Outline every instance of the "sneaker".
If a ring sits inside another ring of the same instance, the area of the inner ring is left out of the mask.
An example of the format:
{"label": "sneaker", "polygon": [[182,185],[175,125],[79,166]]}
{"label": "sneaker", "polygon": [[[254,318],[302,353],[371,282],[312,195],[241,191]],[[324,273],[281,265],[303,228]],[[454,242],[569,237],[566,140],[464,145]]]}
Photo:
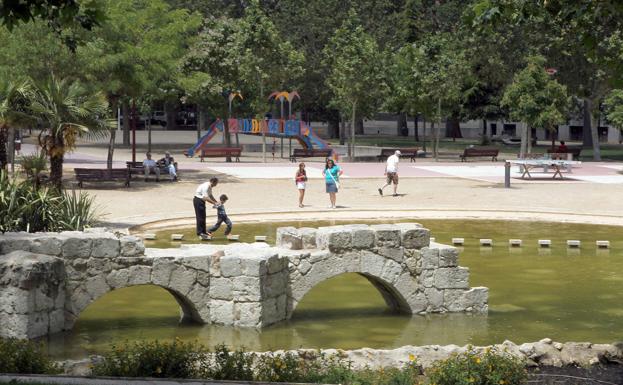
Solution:
{"label": "sneaker", "polygon": [[383,196],[383,190],[380,188],[378,188],[378,191],[381,196]]}

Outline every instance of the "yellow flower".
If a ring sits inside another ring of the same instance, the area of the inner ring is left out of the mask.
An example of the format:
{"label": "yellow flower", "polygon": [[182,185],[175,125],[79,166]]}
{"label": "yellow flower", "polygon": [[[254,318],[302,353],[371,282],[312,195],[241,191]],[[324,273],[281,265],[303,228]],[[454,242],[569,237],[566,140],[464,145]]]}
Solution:
{"label": "yellow flower", "polygon": [[476,380],[472,377],[471,377],[467,380],[471,383],[472,383]]}
{"label": "yellow flower", "polygon": [[504,380],[500,380],[499,383],[500,385],[504,385],[506,382]]}
{"label": "yellow flower", "polygon": [[478,365],[481,361],[482,360],[478,357],[475,361]]}
{"label": "yellow flower", "polygon": [[412,354],[409,354],[408,359],[409,357],[409,361],[414,361],[416,357]]}

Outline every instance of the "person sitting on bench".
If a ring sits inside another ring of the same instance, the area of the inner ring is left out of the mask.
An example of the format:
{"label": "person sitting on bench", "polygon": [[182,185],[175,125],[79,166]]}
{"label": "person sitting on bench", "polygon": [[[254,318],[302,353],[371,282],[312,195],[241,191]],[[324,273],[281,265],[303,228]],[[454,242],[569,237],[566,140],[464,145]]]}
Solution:
{"label": "person sitting on bench", "polygon": [[558,146],[557,151],[560,153],[566,153],[568,152],[568,148],[565,143],[565,141],[560,141],[560,145]]}
{"label": "person sitting on bench", "polygon": [[156,181],[159,181],[160,174],[160,170],[158,166],[156,161],[151,158],[151,153],[149,152],[147,153],[146,154],[146,158],[143,162],[144,173],[145,177],[145,181],[147,181],[149,174],[152,173],[152,172],[156,174]]}
{"label": "person sitting on bench", "polygon": [[176,171],[174,158],[170,155],[170,152],[166,151],[164,157],[158,161],[158,164],[164,166],[168,171],[171,180],[176,181],[178,180]]}

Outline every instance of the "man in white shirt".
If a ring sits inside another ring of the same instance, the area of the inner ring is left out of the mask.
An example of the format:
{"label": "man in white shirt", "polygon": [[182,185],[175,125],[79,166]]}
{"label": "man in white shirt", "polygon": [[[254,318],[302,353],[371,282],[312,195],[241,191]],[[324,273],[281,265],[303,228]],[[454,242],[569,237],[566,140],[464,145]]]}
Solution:
{"label": "man in white shirt", "polygon": [[160,169],[158,166],[156,161],[152,159],[151,154],[150,152],[146,153],[146,158],[143,162],[143,165],[145,177],[145,181],[147,181],[149,174],[153,172],[154,173],[156,174],[156,180],[159,181],[160,173]]}
{"label": "man in white shirt", "polygon": [[206,228],[206,202],[210,203],[214,205],[217,204],[217,200],[213,197],[212,188],[218,184],[218,179],[214,177],[208,182],[206,182],[198,186],[193,199],[193,203],[196,217],[196,234],[202,239],[209,239]]}
{"label": "man in white shirt", "polygon": [[388,157],[384,174],[386,177],[386,184],[377,190],[382,197],[383,193],[383,189],[393,183],[393,196],[397,196],[397,187],[399,180],[398,173],[398,169],[399,157],[402,153],[397,149],[394,154]]}

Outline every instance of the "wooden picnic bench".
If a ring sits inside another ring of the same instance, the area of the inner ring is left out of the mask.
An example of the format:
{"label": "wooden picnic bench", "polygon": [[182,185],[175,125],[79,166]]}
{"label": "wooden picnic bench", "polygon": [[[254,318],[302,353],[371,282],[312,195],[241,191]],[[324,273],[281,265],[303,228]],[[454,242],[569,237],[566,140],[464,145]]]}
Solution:
{"label": "wooden picnic bench", "polygon": [[[128,170],[128,174],[130,178],[134,175],[144,176],[144,167],[142,161],[136,161],[134,162],[130,161],[126,161],[126,166]],[[160,170],[160,175],[168,175],[169,171],[168,167],[164,166],[163,164],[157,163]],[[177,172],[178,177],[179,175],[179,171],[178,167],[177,162],[173,162],[174,166]]]}
{"label": "wooden picnic bench", "polygon": [[567,159],[567,154],[572,154],[573,161],[574,160],[579,160],[579,158],[582,148],[580,147],[568,147],[566,151],[562,151],[562,152],[556,148],[557,149],[553,149],[551,148],[547,149],[547,153],[551,154],[552,159]]}
{"label": "wooden picnic bench", "polygon": [[116,181],[118,180],[123,181],[125,186],[129,188],[130,180],[129,170],[126,168],[100,169],[88,168],[74,168],[75,177],[78,182],[79,187],[82,187],[84,181],[91,182]]}
{"label": "wooden picnic bench", "polygon": [[376,155],[379,162],[386,160],[390,156],[394,154],[397,150],[401,152],[401,157],[408,157],[411,162],[415,162],[418,155],[419,148],[392,148],[394,149],[386,148],[382,148],[380,155]]}
{"label": "wooden picnic bench", "polygon": [[312,149],[294,148],[292,154],[290,157],[290,162],[296,162],[297,158],[311,158],[316,157],[329,158],[332,154],[332,149]]}
{"label": "wooden picnic bench", "polygon": [[471,147],[464,149],[464,152],[460,156],[462,162],[466,161],[468,157],[491,157],[493,161],[497,161],[497,157],[499,153],[499,149],[494,148],[478,147]]}
{"label": "wooden picnic bench", "polygon": [[202,149],[201,148],[200,158],[202,163],[204,160],[204,158],[225,157],[229,156],[234,158],[235,156],[236,162],[240,162],[239,158],[243,149],[239,147],[207,147]]}

